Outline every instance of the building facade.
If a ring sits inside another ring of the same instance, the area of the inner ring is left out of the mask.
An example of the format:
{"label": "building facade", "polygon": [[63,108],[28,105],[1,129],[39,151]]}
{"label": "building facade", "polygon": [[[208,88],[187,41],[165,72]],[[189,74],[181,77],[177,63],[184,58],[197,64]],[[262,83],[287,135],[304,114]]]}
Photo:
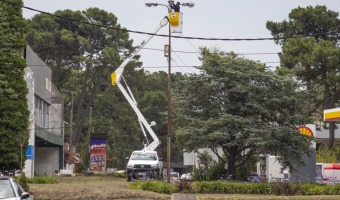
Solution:
{"label": "building facade", "polygon": [[51,79],[52,75],[52,71],[34,52],[28,45],[24,52],[24,57],[27,62],[27,66],[25,70],[25,78],[29,92],[27,96],[28,102],[28,108],[30,112],[29,121],[29,145],[26,152],[27,158],[25,162],[24,171],[27,177],[42,176],[56,176],[60,169],[63,169],[64,152],[63,154],[64,141],[63,96],[53,84]]}

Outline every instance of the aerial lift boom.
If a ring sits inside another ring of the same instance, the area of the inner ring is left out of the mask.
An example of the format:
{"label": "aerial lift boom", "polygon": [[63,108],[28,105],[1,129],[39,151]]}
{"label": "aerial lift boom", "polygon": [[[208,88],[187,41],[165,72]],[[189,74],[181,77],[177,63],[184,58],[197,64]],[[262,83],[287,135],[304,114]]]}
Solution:
{"label": "aerial lift boom", "polygon": [[[137,114],[138,120],[144,135],[148,143],[144,145],[143,151],[153,151],[160,145],[160,141],[154,132],[151,127],[154,123],[149,124],[137,106],[137,103],[134,97],[123,76],[123,74],[125,67],[131,60],[135,55],[139,53],[140,50],[144,48],[144,47],[161,28],[165,26],[168,22],[168,18],[164,17],[161,21],[160,23],[154,31],[153,34],[149,35],[146,40],[145,40],[138,46],[135,49],[121,65],[111,74],[112,86],[117,85],[125,97],[136,114]],[[146,129],[151,136],[153,140],[150,144],[148,141],[147,136],[145,130]],[[126,88],[126,90],[124,87],[121,82],[122,78],[125,84]]]}

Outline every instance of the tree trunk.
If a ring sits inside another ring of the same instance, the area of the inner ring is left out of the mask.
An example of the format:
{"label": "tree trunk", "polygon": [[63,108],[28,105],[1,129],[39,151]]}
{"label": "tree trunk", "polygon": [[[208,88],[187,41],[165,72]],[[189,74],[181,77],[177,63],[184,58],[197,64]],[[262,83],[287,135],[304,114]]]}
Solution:
{"label": "tree trunk", "polygon": [[[87,119],[87,116],[97,94],[99,86],[101,83],[103,78],[102,73],[103,75],[103,71],[99,71],[97,76],[93,76],[93,86],[91,90],[87,96],[86,93],[86,84],[88,81],[89,77],[89,73],[87,71],[84,78],[82,89],[82,93],[80,97],[76,119],[76,129],[75,134],[74,134],[72,139],[73,143],[75,146],[79,143],[82,131],[85,123]],[[87,99],[87,101],[84,100]],[[86,70],[88,71],[89,69]]]}
{"label": "tree trunk", "polygon": [[[330,109],[335,108],[335,104],[333,100],[332,99],[331,89],[330,85],[327,81],[327,68],[324,66],[322,66],[323,71],[322,76],[322,80],[324,80],[324,97],[325,101],[324,105],[324,109]],[[334,137],[335,123],[333,120],[329,125],[329,136],[328,145],[327,145],[329,150],[330,149],[333,147],[334,143]]]}
{"label": "tree trunk", "polygon": [[96,97],[98,89],[98,84],[95,84],[92,89],[92,91],[89,98],[88,102],[86,104],[85,112],[86,114],[82,116],[80,121],[78,125],[79,125],[80,129],[78,130],[78,134],[75,135],[75,144],[78,144],[80,140],[81,133],[84,126],[84,124],[87,119],[87,118],[91,105],[93,105],[94,99]]}
{"label": "tree trunk", "polygon": [[329,123],[329,136],[328,145],[328,149],[331,149],[333,147],[335,138],[335,133],[334,135],[335,129],[335,122],[333,121]]}
{"label": "tree trunk", "polygon": [[78,137],[78,135],[82,129],[82,127],[80,126],[83,116],[87,114],[82,112],[85,103],[86,85],[89,76],[89,72],[90,68],[86,66],[86,70],[83,78],[82,83],[81,93],[80,93],[78,106],[75,119],[75,130],[72,136],[72,145],[75,146],[78,144],[78,141],[76,141]]}
{"label": "tree trunk", "polygon": [[231,154],[228,159],[228,172],[229,176],[233,181],[235,178],[235,155],[233,155]]}

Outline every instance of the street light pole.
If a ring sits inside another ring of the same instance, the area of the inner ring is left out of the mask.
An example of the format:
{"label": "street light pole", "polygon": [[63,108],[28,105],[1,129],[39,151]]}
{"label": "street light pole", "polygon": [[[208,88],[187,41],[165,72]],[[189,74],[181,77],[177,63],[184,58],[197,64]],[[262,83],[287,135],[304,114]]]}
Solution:
{"label": "street light pole", "polygon": [[170,147],[171,141],[171,26],[169,22],[169,37],[168,62],[168,127],[167,132],[168,130],[167,151],[167,181],[170,182],[170,162],[171,160],[170,155],[171,145]]}
{"label": "street light pole", "polygon": [[[167,182],[170,182],[170,170],[171,156],[170,158],[171,142],[171,26],[169,17],[167,17],[169,25],[169,37],[168,54],[168,102],[168,106],[167,104],[168,109],[168,113],[167,124],[168,122],[167,131]],[[169,12],[173,11],[172,10],[171,5],[173,5],[174,1],[172,0],[168,0],[168,5],[156,3],[146,3],[144,4],[148,7],[155,6],[165,6]],[[186,6],[190,8],[194,7],[194,3],[182,3],[182,6]]]}

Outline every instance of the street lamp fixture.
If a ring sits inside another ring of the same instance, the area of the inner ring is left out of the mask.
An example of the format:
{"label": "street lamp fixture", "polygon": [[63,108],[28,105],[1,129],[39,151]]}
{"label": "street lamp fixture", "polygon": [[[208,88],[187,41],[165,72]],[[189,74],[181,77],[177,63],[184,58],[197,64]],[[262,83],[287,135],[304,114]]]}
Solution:
{"label": "street lamp fixture", "polygon": [[[146,3],[144,4],[148,7],[156,6],[154,7],[159,6],[164,6],[168,8],[170,12],[171,10],[171,6],[174,2],[175,1],[170,1],[172,0],[168,1],[168,3],[169,5],[162,4],[156,3]],[[182,3],[181,6],[186,6],[190,8],[194,7],[195,4],[192,2],[188,2],[190,3]]]}
{"label": "street lamp fixture", "polygon": [[194,7],[195,4],[192,2],[188,3],[183,3],[182,6],[186,6],[190,8]]}
{"label": "street lamp fixture", "polygon": [[159,4],[155,3],[145,3],[145,4],[147,7],[156,6]]}

